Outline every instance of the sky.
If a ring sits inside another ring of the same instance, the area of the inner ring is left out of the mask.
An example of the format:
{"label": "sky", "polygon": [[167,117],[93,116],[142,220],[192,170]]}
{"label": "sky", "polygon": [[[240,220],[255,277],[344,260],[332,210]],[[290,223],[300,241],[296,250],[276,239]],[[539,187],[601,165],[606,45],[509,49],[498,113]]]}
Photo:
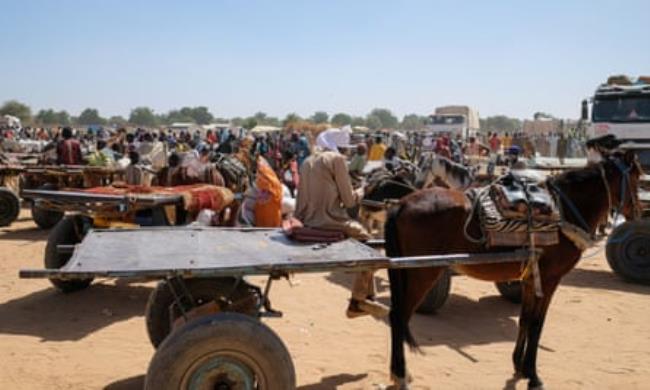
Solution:
{"label": "sky", "polygon": [[460,104],[476,107],[482,117],[500,114],[529,119],[537,110],[566,118],[579,117],[580,101],[591,95],[609,74],[650,75],[650,1],[551,0],[539,1],[307,1],[136,1],[0,0],[3,16],[0,31],[0,103],[15,98],[32,106],[33,111],[44,108],[65,109],[75,116],[86,107],[98,108],[102,116],[127,115],[133,107],[148,106],[161,113],[179,107],[205,105],[217,117],[249,116],[258,111],[281,117],[293,112],[307,116],[318,110],[365,115],[374,107],[387,107],[400,116],[410,113],[428,114],[441,105]]}

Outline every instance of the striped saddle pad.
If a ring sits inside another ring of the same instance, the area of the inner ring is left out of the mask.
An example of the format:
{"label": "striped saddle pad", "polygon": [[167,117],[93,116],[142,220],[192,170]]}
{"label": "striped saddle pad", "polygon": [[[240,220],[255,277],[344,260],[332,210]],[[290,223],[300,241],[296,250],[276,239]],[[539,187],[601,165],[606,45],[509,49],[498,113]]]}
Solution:
{"label": "striped saddle pad", "polygon": [[480,224],[486,240],[486,244],[490,247],[499,246],[526,246],[531,245],[531,237],[535,246],[548,246],[558,244],[561,219],[556,207],[552,212],[542,215],[534,212],[529,222],[527,213],[513,213],[502,205],[498,184],[487,187],[467,190],[466,195],[474,207],[474,213],[478,213]]}

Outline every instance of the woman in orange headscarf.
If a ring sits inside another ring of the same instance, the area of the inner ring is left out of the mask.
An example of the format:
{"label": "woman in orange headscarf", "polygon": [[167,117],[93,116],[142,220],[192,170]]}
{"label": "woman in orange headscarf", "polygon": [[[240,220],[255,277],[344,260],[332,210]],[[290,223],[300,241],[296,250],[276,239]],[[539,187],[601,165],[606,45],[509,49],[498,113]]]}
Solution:
{"label": "woman in orange headscarf", "polygon": [[259,156],[257,159],[257,168],[256,185],[258,193],[255,205],[255,225],[258,227],[277,227],[281,226],[282,220],[282,199],[283,193],[282,184],[274,171],[263,157]]}

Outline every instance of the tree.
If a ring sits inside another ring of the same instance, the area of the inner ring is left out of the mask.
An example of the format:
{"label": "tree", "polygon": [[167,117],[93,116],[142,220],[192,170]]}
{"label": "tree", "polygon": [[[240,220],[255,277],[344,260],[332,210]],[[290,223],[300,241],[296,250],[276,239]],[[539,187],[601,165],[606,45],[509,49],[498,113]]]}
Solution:
{"label": "tree", "polygon": [[281,124],[280,120],[276,117],[266,117],[266,118],[263,122],[259,123],[262,125],[273,126],[277,127],[281,126]]}
{"label": "tree", "polygon": [[380,127],[385,128],[396,128],[398,124],[398,119],[394,116],[390,110],[382,108],[376,108],[371,111],[370,116],[376,116],[381,123]]}
{"label": "tree", "polygon": [[100,125],[105,124],[105,119],[100,116],[98,110],[90,108],[86,108],[86,109],[82,111],[78,118],[78,123],[82,125]]}
{"label": "tree", "polygon": [[57,124],[57,115],[55,111],[51,109],[47,109],[47,110],[42,109],[36,114],[35,119],[38,124],[45,125],[52,125]]}
{"label": "tree", "polygon": [[282,123],[284,127],[292,123],[298,122],[299,121],[303,119],[297,114],[295,113],[289,113],[285,118]]}
{"label": "tree", "polygon": [[329,119],[329,114],[328,116],[327,112],[322,111],[318,111],[314,113],[310,119],[312,121],[317,124],[326,123],[327,123]]}
{"label": "tree", "polygon": [[120,116],[111,116],[108,120],[108,124],[112,125],[119,126],[119,127],[124,126],[128,123],[126,119],[124,117]]}
{"label": "tree", "polygon": [[135,125],[141,126],[152,127],[156,125],[156,118],[153,110],[147,107],[137,107],[130,112],[129,122]]}
{"label": "tree", "polygon": [[70,117],[68,113],[64,110],[57,112],[51,109],[46,110],[42,109],[37,114],[35,117],[36,122],[41,125],[55,125],[66,126],[70,125]]}
{"label": "tree", "polygon": [[71,118],[68,112],[64,110],[63,110],[56,113],[57,124],[61,126],[68,126],[72,124]]}
{"label": "tree", "polygon": [[366,119],[366,126],[373,130],[377,130],[382,128],[382,122],[379,116],[371,114]]}
{"label": "tree", "polygon": [[163,122],[167,124],[171,124],[177,122],[193,122],[192,116],[188,114],[186,109],[183,113],[183,109],[179,110],[170,110],[164,118]]}
{"label": "tree", "polygon": [[260,123],[264,122],[267,117],[267,114],[263,112],[258,112],[254,114],[253,117],[256,121]]}
{"label": "tree", "polygon": [[246,118],[241,126],[249,130],[257,126],[258,124],[257,119],[254,118],[256,117],[248,117],[250,118]]}
{"label": "tree", "polygon": [[424,127],[426,123],[426,117],[422,117],[416,114],[409,114],[404,116],[400,128],[407,130],[418,130]]}
{"label": "tree", "polygon": [[244,123],[244,118],[239,117],[235,117],[230,120],[230,123],[234,126],[242,126]]}
{"label": "tree", "polygon": [[368,124],[366,124],[366,119],[365,119],[362,117],[356,116],[358,117],[353,117],[351,120],[351,124],[353,127],[358,126],[364,127]]}
{"label": "tree", "polygon": [[502,115],[499,115],[480,119],[480,126],[482,131],[489,132],[506,132],[513,133],[520,130],[522,126],[522,121],[516,118],[512,118]]}
{"label": "tree", "polygon": [[3,104],[0,108],[0,116],[5,115],[9,115],[17,117],[21,120],[22,123],[28,123],[32,120],[31,108],[27,105],[20,102],[16,100],[9,100]]}
{"label": "tree", "polygon": [[208,108],[204,106],[195,107],[190,109],[190,115],[193,119],[195,123],[203,125],[211,123],[214,119],[213,115],[209,112]]}
{"label": "tree", "polygon": [[350,125],[352,122],[352,117],[349,115],[345,113],[338,113],[334,115],[333,115],[331,119],[332,126],[333,125],[339,127],[345,126],[346,125]]}

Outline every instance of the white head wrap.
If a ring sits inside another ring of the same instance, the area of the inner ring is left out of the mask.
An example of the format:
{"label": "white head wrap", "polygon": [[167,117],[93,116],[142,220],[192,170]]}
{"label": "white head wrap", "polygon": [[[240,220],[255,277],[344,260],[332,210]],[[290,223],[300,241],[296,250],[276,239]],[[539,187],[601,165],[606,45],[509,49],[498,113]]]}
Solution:
{"label": "white head wrap", "polygon": [[349,125],[342,128],[331,128],[324,131],[319,134],[316,141],[317,146],[325,150],[337,151],[339,147],[348,147],[350,144],[350,138],[351,128]]}

